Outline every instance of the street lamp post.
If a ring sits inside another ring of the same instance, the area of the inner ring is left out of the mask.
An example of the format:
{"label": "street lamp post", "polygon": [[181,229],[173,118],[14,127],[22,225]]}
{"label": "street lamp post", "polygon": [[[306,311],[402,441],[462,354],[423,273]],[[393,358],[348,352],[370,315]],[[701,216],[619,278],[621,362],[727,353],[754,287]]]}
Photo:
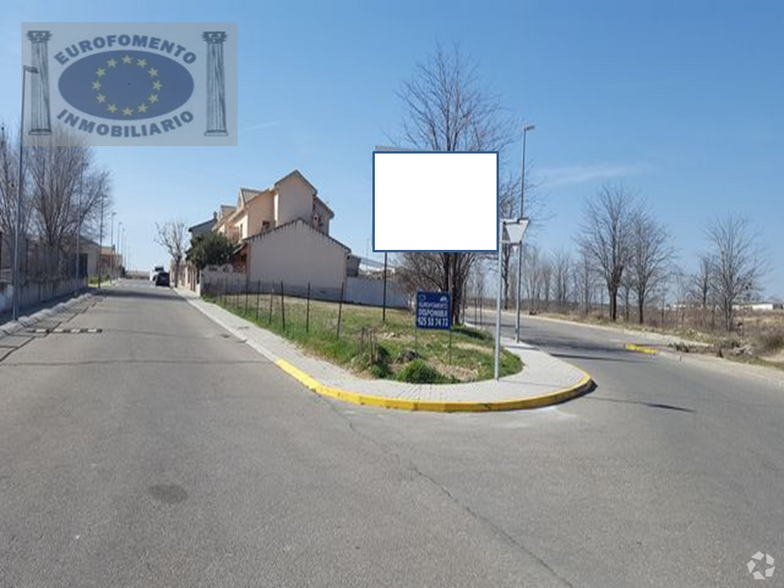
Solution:
{"label": "street lamp post", "polygon": [[104,217],[104,212],[105,194],[101,193],[101,198],[100,222],[99,235],[99,244],[98,267],[98,290],[101,291],[102,260],[103,256],[103,239]]}
{"label": "street lamp post", "polygon": [[115,251],[114,236],[113,232],[114,228],[114,219],[116,215],[115,210],[111,214],[110,242],[111,252],[111,275],[113,280],[115,277],[114,273],[115,267]]}
{"label": "street lamp post", "polygon": [[74,295],[78,295],[80,288],[81,273],[80,260],[80,239],[82,216],[81,209],[82,201],[84,166],[83,165],[80,174],[79,190],[77,210],[76,245],[76,265]]}
{"label": "street lamp post", "polygon": [[[516,301],[515,342],[520,343],[520,311],[523,255],[522,248],[522,240],[518,247],[518,267],[517,278]],[[523,130],[522,153],[522,160],[520,210],[519,215],[522,219],[524,212],[525,168],[526,166],[526,138],[527,132],[536,129],[533,124],[524,126]]]}
{"label": "street lamp post", "polygon": [[[117,247],[117,257],[122,258],[122,234],[121,234],[123,223],[124,222],[120,221],[118,223]],[[117,271],[119,276],[120,269],[118,266]],[[122,267],[122,265],[119,266]]]}
{"label": "street lamp post", "polygon": [[18,180],[16,210],[14,244],[13,275],[13,289],[12,316],[13,320],[17,320],[19,316],[19,300],[21,292],[20,275],[20,258],[19,254],[21,225],[23,182],[23,151],[25,91],[26,73],[38,74],[38,69],[30,66],[22,65],[22,89],[21,112],[19,146],[19,176]]}
{"label": "street lamp post", "polygon": [[127,248],[126,229],[126,225],[123,225],[121,241],[121,252],[122,266],[123,273],[127,275]]}

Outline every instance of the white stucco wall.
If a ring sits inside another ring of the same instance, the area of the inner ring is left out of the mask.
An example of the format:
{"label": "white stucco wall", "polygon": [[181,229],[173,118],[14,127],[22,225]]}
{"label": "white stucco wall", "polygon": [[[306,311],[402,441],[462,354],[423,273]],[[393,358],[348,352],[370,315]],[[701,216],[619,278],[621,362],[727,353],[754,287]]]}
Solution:
{"label": "white stucco wall", "polygon": [[303,223],[297,223],[281,228],[250,241],[250,268],[249,278],[252,282],[260,280],[264,282],[274,281],[304,287],[310,282],[313,287],[323,287],[340,288],[346,277],[346,259],[348,252],[336,243]]}
{"label": "white stucco wall", "polygon": [[313,191],[307,184],[295,176],[291,176],[280,182],[276,186],[275,207],[277,226],[281,225],[299,218],[307,222],[311,222],[313,210]]}
{"label": "white stucco wall", "polygon": [[329,234],[329,227],[330,219],[328,210],[324,204],[319,201],[314,199],[314,210],[316,214],[320,215],[322,223],[322,227],[320,229],[323,233]]}
{"label": "white stucco wall", "polygon": [[255,197],[247,206],[248,214],[248,236],[256,235],[261,232],[264,220],[269,222],[272,229],[275,225],[274,208],[274,195],[270,192],[265,192]]}

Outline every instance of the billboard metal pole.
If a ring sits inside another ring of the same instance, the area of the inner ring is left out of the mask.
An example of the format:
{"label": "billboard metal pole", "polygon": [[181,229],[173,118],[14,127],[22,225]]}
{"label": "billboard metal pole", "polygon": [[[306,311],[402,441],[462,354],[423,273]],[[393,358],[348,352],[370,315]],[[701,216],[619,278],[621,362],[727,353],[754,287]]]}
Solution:
{"label": "billboard metal pole", "polygon": [[502,287],[502,254],[504,223],[503,220],[499,220],[498,237],[498,279],[497,284],[496,307],[495,341],[494,360],[494,377],[496,381],[500,376],[500,347],[501,325],[501,301],[502,297],[501,293]]}

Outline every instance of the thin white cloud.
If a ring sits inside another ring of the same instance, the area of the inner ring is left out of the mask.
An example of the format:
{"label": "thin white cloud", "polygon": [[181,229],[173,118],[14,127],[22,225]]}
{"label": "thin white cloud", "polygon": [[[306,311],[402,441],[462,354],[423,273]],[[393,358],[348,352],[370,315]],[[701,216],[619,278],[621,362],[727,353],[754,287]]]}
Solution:
{"label": "thin white cloud", "polygon": [[267,121],[269,122],[264,122],[248,126],[240,129],[238,133],[243,133],[253,131],[260,130],[272,127],[281,124],[282,121]]}
{"label": "thin white cloud", "polygon": [[576,185],[603,180],[610,180],[648,172],[654,168],[648,163],[627,164],[601,163],[597,164],[545,167],[540,169],[538,174],[542,179],[542,184],[550,188]]}

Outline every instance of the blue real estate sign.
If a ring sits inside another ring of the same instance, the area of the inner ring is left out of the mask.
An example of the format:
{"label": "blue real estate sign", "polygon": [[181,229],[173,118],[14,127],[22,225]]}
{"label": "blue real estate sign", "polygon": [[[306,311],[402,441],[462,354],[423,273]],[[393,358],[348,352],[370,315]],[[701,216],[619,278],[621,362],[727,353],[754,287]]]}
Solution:
{"label": "blue real estate sign", "polygon": [[451,299],[449,293],[437,292],[418,292],[416,300],[416,327],[422,329],[450,330],[451,326]]}

